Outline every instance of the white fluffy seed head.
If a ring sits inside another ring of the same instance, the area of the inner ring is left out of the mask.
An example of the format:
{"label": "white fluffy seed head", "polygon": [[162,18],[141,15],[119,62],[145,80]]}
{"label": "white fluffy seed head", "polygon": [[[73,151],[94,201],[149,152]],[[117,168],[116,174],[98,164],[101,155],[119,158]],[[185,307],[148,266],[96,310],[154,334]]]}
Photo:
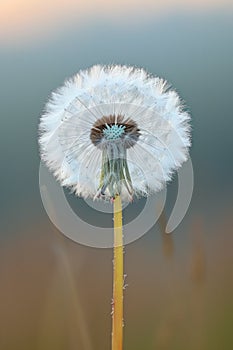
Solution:
{"label": "white fluffy seed head", "polygon": [[[100,182],[104,175],[106,184],[102,182],[105,198],[111,197],[119,191],[124,201],[131,200],[132,192],[137,196],[146,196],[159,190],[164,186],[166,181],[170,180],[173,173],[187,158],[190,145],[190,115],[184,110],[183,103],[176,92],[170,89],[164,80],[147,74],[144,69],[117,65],[111,66],[96,65],[87,70],[81,71],[72,78],[66,81],[62,87],[53,92],[45,108],[45,113],[41,116],[39,128],[40,132],[39,141],[42,159],[62,185],[69,187],[79,196],[95,198],[97,193],[101,193]],[[122,137],[122,147],[126,149],[127,164],[130,178],[125,174],[125,162],[114,162],[115,169],[111,169],[111,161],[105,171],[116,172],[119,166],[124,175],[113,174],[116,178],[111,184],[107,183],[109,174],[103,173],[103,150],[95,145],[91,136],[94,129],[99,137],[100,145],[110,144],[112,157],[119,158],[119,141]],[[107,125],[101,127],[101,121],[110,116]],[[120,187],[116,180],[121,182]],[[131,124],[131,129],[127,126]]]}

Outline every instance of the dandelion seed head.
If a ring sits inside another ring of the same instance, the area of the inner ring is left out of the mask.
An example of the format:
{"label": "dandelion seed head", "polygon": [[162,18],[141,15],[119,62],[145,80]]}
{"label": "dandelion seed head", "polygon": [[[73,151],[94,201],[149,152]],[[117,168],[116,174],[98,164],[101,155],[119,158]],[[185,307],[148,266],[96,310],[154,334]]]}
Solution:
{"label": "dandelion seed head", "polygon": [[53,92],[46,106],[45,111],[40,120],[40,135],[39,140],[42,159],[62,185],[70,188],[79,196],[95,198],[113,199],[117,194],[121,194],[122,200],[131,201],[133,196],[147,196],[163,188],[166,182],[170,180],[174,171],[178,169],[187,158],[190,145],[190,116],[184,109],[184,105],[177,93],[168,86],[167,82],[160,78],[150,75],[143,69],[118,65],[110,66],[96,65],[87,70],[81,71],[72,78],[66,81],[62,87]]}

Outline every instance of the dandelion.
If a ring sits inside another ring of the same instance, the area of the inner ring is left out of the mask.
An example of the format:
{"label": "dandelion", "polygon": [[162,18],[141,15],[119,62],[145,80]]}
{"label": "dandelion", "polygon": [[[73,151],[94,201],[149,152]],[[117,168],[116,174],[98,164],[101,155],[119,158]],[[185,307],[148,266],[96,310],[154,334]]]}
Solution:
{"label": "dandelion", "polygon": [[177,93],[168,86],[167,82],[160,78],[149,75],[145,70],[124,66],[105,66],[97,65],[87,70],[81,71],[53,93],[40,120],[40,135],[39,140],[42,158],[54,175],[62,185],[70,188],[76,195],[86,198],[110,201],[114,203],[114,259],[113,320],[112,349],[116,350],[122,349],[123,287],[123,249],[121,200],[129,202],[135,197],[147,196],[162,189],[166,182],[170,180],[174,171],[187,159],[190,144],[189,127],[189,114],[184,110],[184,106]]}

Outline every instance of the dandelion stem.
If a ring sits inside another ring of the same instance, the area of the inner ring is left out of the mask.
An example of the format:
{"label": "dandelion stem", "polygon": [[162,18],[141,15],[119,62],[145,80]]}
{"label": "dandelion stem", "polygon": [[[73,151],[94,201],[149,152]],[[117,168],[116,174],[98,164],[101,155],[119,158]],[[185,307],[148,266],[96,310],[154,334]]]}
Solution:
{"label": "dandelion stem", "polygon": [[123,245],[122,222],[122,208],[121,199],[119,195],[117,195],[114,201],[114,260],[113,264],[114,268],[113,273],[113,303],[112,326],[112,350],[122,350],[123,338],[123,285],[124,281],[123,272]]}

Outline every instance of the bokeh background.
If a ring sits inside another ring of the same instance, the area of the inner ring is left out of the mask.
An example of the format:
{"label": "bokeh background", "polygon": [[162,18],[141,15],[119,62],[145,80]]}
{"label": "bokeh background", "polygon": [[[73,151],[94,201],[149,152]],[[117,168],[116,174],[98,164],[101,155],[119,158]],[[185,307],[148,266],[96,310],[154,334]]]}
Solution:
{"label": "bokeh background", "polygon": [[[9,350],[77,350],[110,349],[111,339],[112,256],[112,249],[95,249],[77,244],[65,237],[52,225],[42,205],[39,189],[38,172],[40,162],[37,141],[37,132],[39,116],[50,92],[79,70],[97,63],[106,64],[115,63],[136,65],[164,78],[174,86],[186,102],[192,115],[193,143],[191,154],[194,169],[195,185],[191,205],[183,221],[173,234],[165,235],[164,230],[176,198],[177,178],[169,185],[165,210],[158,223],[143,237],[125,248],[125,269],[127,286],[125,292],[124,349],[189,350],[233,350],[233,242],[232,187],[233,164],[232,159],[233,137],[232,92],[233,70],[233,8],[231,0],[170,0],[166,1],[142,0],[115,1],[97,0],[88,1],[62,0],[0,0],[0,47],[1,169],[0,173],[1,183],[0,289],[0,349]],[[81,210],[86,219],[93,215],[83,201],[67,193],[67,197],[76,211]],[[132,205],[131,213],[141,209],[142,203]]]}

